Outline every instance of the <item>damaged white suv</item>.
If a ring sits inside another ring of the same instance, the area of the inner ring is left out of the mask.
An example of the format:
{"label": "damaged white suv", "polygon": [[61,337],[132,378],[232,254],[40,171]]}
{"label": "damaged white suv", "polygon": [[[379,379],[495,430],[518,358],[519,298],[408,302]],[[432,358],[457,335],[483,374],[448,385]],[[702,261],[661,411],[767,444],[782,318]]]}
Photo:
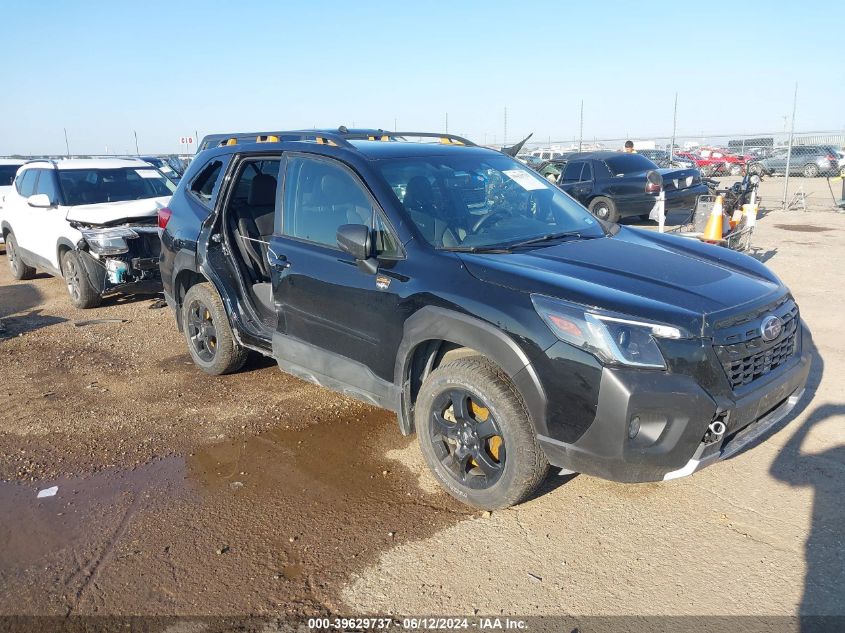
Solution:
{"label": "damaged white suv", "polygon": [[161,172],[141,160],[125,159],[63,159],[30,161],[20,167],[0,213],[0,231],[6,242],[6,253],[12,274],[17,279],[31,278],[37,269],[65,278],[72,304],[80,308],[96,307],[106,293],[126,290],[139,284],[160,285],[159,266],[160,244],[157,222],[158,210],[166,206],[175,187]]}

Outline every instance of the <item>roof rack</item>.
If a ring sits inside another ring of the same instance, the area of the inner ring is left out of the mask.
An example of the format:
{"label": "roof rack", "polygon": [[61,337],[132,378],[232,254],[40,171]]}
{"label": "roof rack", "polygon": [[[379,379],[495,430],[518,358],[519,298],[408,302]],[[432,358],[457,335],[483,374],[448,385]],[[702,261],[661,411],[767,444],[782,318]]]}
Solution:
{"label": "roof rack", "polygon": [[335,130],[323,130],[319,129],[282,131],[268,131],[244,133],[210,134],[204,137],[198,146],[198,151],[214,147],[230,146],[245,143],[255,143],[293,141],[306,141],[354,149],[349,140],[396,141],[406,141],[407,137],[422,138],[438,138],[441,144],[475,146],[473,142],[465,138],[450,133],[385,131],[381,129],[350,129],[342,126]]}

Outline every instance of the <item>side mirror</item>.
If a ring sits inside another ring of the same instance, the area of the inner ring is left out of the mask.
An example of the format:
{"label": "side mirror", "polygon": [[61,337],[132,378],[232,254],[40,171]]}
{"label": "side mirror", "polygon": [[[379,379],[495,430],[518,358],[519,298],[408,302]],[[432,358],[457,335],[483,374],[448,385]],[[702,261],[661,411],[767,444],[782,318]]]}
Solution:
{"label": "side mirror", "polygon": [[27,202],[31,207],[42,208],[49,208],[53,206],[52,202],[47,194],[35,194],[27,197]]}
{"label": "side mirror", "polygon": [[369,274],[376,274],[378,267],[378,259],[371,257],[372,249],[372,233],[369,227],[359,224],[346,224],[340,226],[337,231],[336,236],[337,243],[341,250],[349,254],[356,259],[359,269]]}

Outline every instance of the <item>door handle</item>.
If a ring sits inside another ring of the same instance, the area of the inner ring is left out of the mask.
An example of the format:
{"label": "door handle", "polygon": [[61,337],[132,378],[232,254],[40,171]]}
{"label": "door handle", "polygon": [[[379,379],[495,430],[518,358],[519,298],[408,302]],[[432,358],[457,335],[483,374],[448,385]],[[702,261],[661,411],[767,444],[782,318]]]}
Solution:
{"label": "door handle", "polygon": [[268,249],[267,255],[267,259],[268,263],[271,267],[275,267],[285,269],[289,268],[291,265],[290,263],[284,255],[278,255],[274,253],[271,249]]}
{"label": "door handle", "polygon": [[291,266],[290,262],[286,260],[287,259],[283,257],[279,258],[272,256],[268,256],[268,261],[270,266],[285,269]]}

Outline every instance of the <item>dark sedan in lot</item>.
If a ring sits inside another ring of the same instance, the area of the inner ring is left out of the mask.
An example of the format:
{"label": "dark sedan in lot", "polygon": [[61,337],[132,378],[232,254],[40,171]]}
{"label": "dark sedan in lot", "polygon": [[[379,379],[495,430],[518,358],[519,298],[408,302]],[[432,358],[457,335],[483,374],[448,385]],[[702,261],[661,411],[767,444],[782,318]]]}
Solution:
{"label": "dark sedan in lot", "polygon": [[[701,181],[701,174],[696,168],[676,169],[663,169],[642,155],[606,151],[574,154],[559,161],[560,174],[557,178],[556,184],[585,206],[600,219],[615,222],[624,217],[647,216],[653,207],[662,188],[665,192],[667,211],[678,209],[693,209],[697,196],[709,194],[708,188]],[[655,172],[660,175],[661,179],[649,178],[649,172]],[[662,185],[654,181],[662,179]]]}

